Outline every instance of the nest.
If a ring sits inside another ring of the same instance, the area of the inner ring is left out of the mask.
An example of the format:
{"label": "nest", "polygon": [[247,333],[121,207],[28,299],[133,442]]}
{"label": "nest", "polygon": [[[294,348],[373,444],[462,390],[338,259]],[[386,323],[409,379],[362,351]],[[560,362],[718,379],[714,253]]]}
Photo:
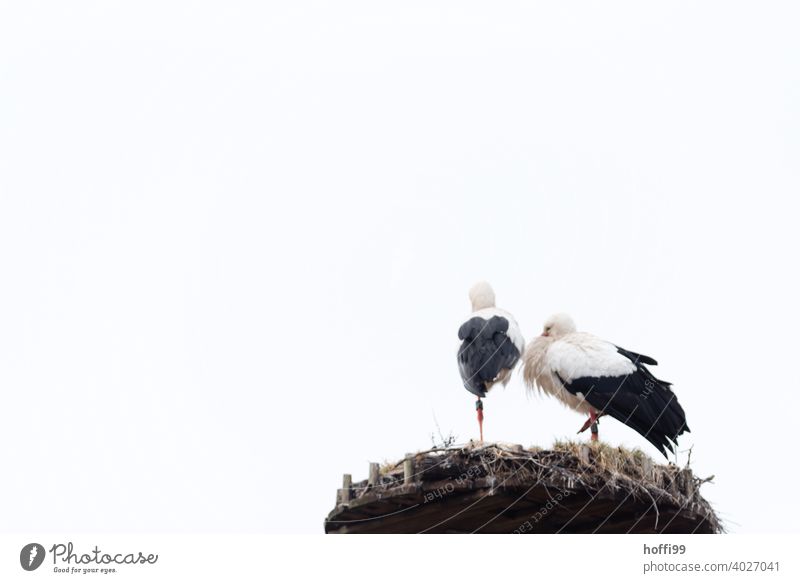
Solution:
{"label": "nest", "polygon": [[688,467],[656,464],[641,451],[616,448],[600,443],[588,444],[558,442],[550,449],[530,448],[502,443],[471,444],[433,449],[409,455],[401,461],[381,467],[371,463],[369,479],[353,484],[347,475],[337,497],[337,505],[325,521],[325,532],[348,533],[476,532],[505,533],[718,533],[724,530],[712,507],[700,494],[700,486],[712,478],[698,479]]}

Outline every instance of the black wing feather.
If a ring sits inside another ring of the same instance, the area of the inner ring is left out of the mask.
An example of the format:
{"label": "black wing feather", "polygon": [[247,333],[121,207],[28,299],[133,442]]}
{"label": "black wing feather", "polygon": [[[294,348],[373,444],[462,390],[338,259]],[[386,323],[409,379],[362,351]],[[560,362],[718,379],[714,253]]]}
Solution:
{"label": "black wing feather", "polygon": [[645,355],[643,355],[627,350],[615,345],[619,353],[620,353],[626,357],[630,360],[635,363],[639,362],[643,364],[652,365],[658,365],[657,361],[653,358]]}
{"label": "black wing feather", "polygon": [[478,397],[486,397],[486,383],[494,381],[503,369],[512,369],[520,357],[520,352],[507,334],[509,323],[507,319],[499,316],[494,316],[487,320],[476,316],[464,323],[459,330],[459,339],[463,341],[458,353],[459,368],[465,388]]}
{"label": "black wing feather", "polygon": [[684,411],[670,387],[670,383],[657,379],[643,364],[655,364],[655,359],[628,351],[618,347],[618,351],[636,365],[636,370],[630,374],[613,377],[582,377],[567,383],[559,377],[565,388],[572,394],[582,393],[585,399],[592,407],[609,415],[629,426],[635,430],[667,456],[667,450],[674,453],[673,441],[676,445],[678,436],[689,431]]}

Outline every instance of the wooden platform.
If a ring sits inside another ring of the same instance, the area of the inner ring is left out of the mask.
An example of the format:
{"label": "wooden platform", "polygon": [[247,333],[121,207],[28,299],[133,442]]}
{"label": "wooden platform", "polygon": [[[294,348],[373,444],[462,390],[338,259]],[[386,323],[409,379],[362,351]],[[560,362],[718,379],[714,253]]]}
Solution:
{"label": "wooden platform", "polygon": [[705,480],[697,479],[688,468],[656,465],[645,454],[599,445],[564,444],[548,450],[526,449],[516,445],[492,444],[470,445],[411,454],[396,464],[380,469],[377,464],[370,464],[369,479],[353,484],[347,474],[337,495],[337,504],[325,521],[325,533],[715,533],[721,531],[720,523],[709,503],[700,496],[699,487]]}

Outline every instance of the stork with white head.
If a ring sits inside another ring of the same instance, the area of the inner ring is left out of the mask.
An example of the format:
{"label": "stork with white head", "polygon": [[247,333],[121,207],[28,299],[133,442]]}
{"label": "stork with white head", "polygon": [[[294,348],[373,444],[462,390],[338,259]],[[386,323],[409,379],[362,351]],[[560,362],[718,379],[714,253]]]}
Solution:
{"label": "stork with white head", "polygon": [[476,284],[470,289],[469,296],[473,311],[469,318],[459,327],[458,336],[461,343],[457,355],[459,370],[465,388],[478,397],[476,404],[481,440],[483,440],[483,404],[481,400],[496,383],[507,384],[524,348],[524,339],[516,322],[510,313],[495,307],[495,293],[487,282],[483,281]]}
{"label": "stork with white head", "polygon": [[656,361],[650,357],[629,351],[590,334],[577,331],[574,321],[567,314],[556,314],[546,321],[541,335],[529,343],[524,354],[524,377],[527,385],[557,398],[568,407],[590,417],[578,433],[592,427],[592,440],[598,440],[597,419],[603,415],[609,415],[634,429],[666,456],[668,450],[673,452],[678,436],[689,430],[684,412],[668,382],[657,379],[645,365],[657,365]]}

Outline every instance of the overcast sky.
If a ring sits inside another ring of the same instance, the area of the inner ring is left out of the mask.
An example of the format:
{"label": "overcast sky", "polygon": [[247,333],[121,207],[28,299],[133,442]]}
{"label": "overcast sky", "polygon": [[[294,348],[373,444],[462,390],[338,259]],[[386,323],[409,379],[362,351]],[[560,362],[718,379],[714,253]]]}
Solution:
{"label": "overcast sky", "polygon": [[[393,460],[429,445],[436,425],[462,442],[477,436],[473,397],[462,388],[455,361],[458,326],[469,313],[468,288],[479,278],[493,283],[499,306],[513,312],[528,340],[551,312],[569,311],[579,328],[660,360],[654,372],[673,383],[693,431],[680,440],[699,476],[717,476],[704,490],[734,533],[795,530],[800,511],[768,487],[800,479],[795,462],[800,402],[797,377],[800,117],[798,8],[790,2],[473,3],[425,2],[25,3],[4,4],[0,16],[0,405],[1,529],[7,532],[320,532],[344,472],[365,479],[369,461]],[[485,399],[486,439],[534,445],[572,437],[584,419],[552,400],[527,396],[519,375]],[[602,440],[660,454],[634,431],[611,419],[600,424]]]}

